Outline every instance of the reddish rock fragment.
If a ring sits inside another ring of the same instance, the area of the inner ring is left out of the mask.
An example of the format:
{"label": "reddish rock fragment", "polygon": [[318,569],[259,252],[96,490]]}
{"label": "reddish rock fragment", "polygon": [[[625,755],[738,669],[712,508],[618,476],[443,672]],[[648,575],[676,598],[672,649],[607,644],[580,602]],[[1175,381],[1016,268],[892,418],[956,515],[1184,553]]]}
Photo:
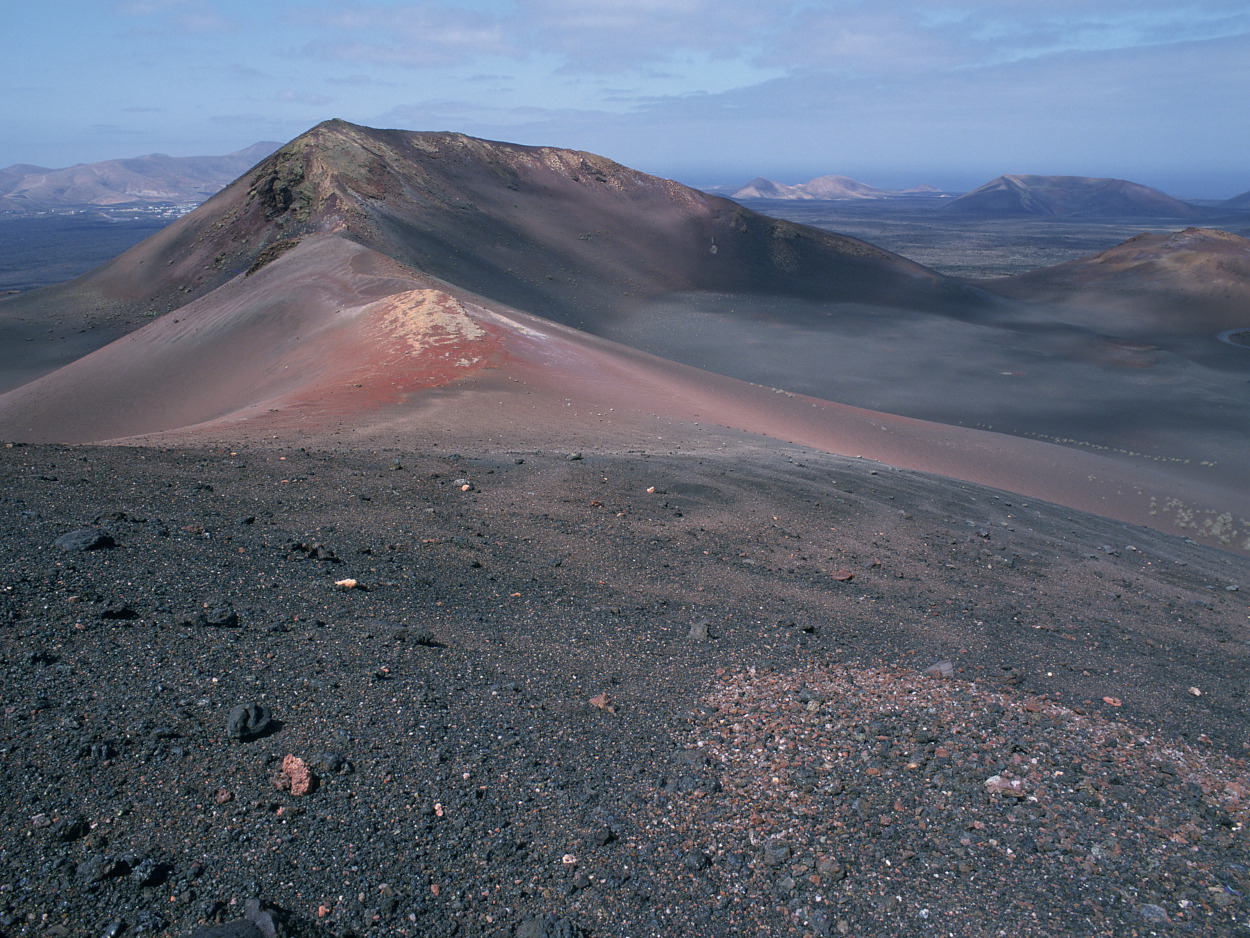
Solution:
{"label": "reddish rock fragment", "polygon": [[284,757],[281,771],[274,776],[273,784],[281,790],[289,791],[293,796],[305,796],[315,789],[317,782],[316,776],[312,773],[305,761],[291,754]]}

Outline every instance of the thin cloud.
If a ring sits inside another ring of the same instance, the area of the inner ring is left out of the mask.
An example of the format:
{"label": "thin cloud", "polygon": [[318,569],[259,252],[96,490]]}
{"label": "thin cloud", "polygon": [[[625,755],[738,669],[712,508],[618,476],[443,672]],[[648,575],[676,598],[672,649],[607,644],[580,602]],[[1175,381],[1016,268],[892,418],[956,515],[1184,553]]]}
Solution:
{"label": "thin cloud", "polygon": [[324,95],[305,91],[298,91],[291,89],[285,89],[277,93],[276,97],[279,102],[298,104],[316,107],[322,107],[330,103],[333,99]]}
{"label": "thin cloud", "polygon": [[102,136],[117,137],[134,137],[139,136],[143,133],[136,128],[112,123],[97,123],[89,126],[89,131],[93,134]]}
{"label": "thin cloud", "polygon": [[115,13],[123,18],[140,21],[131,30],[132,34],[150,35],[158,31],[164,31],[191,34],[231,32],[238,28],[238,23],[221,12],[216,5],[205,0],[131,0],[114,5]]}
{"label": "thin cloud", "polygon": [[331,60],[428,67],[467,62],[491,56],[519,56],[523,50],[503,18],[457,7],[427,4],[391,6],[356,4],[303,14],[303,22],[311,22],[320,32],[332,34],[333,38],[319,38],[307,44],[306,52]]}
{"label": "thin cloud", "polygon": [[751,0],[520,0],[508,5],[359,3],[300,14],[318,29],[333,31],[335,39],[318,38],[307,47],[314,54],[334,59],[432,68],[496,57],[552,63],[557,74],[638,74],[648,70],[687,72],[672,65],[685,60],[732,61],[759,68],[820,68],[865,74],[970,67],[1049,54],[1067,49],[1110,50],[1154,43],[1217,38],[1250,31],[1250,12],[1240,0],[1196,0],[1169,4],[1148,0],[1057,0],[1043,5],[1015,0],[915,0],[869,5],[856,0],[785,0],[767,5]]}
{"label": "thin cloud", "polygon": [[346,76],[326,76],[326,83],[359,88],[365,87],[392,88],[400,87],[402,83],[394,81],[382,79],[375,76],[360,74],[354,74]]}

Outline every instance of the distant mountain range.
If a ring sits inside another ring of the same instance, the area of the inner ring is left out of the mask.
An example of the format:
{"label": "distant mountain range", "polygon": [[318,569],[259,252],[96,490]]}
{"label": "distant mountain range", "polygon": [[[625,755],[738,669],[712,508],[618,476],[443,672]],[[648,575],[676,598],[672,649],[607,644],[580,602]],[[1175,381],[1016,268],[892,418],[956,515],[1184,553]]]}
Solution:
{"label": "distant mountain range", "polygon": [[948,211],[971,215],[1000,217],[1009,216],[1158,217],[1190,218],[1202,214],[1197,208],[1153,188],[1121,179],[1041,175],[1003,175],[956,199],[947,206]]}
{"label": "distant mountain range", "polygon": [[845,176],[827,175],[814,179],[807,183],[794,185],[781,184],[760,176],[731,194],[734,199],[826,200],[873,200],[897,198],[939,197],[945,194],[931,186],[923,185],[903,190],[894,190],[877,188]]}
{"label": "distant mountain range", "polygon": [[56,169],[20,164],[0,170],[0,212],[34,213],[85,207],[116,207],[174,203],[199,203],[210,197],[277,149],[280,143],[260,142],[239,151],[221,156],[175,157],[157,154],[128,159],[117,159]]}
{"label": "distant mountain range", "polygon": [[1200,208],[1144,185],[1120,179],[1070,176],[1005,174],[959,197],[926,185],[900,190],[877,188],[842,175],[825,175],[802,184],[786,185],[761,176],[732,192],[730,197],[738,200],[853,201],[942,198],[942,208],[958,214],[986,217],[1150,217],[1193,218],[1215,209],[1234,212],[1250,211],[1250,192]]}

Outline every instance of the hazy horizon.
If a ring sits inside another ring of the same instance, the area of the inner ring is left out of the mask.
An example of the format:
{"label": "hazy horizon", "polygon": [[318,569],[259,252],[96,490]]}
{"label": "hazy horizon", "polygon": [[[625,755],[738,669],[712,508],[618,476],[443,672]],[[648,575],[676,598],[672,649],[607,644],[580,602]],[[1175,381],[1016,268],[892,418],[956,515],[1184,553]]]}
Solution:
{"label": "hazy horizon", "polygon": [[373,1],[249,4],[236,0],[121,0],[117,2],[26,5],[7,16],[13,43],[6,56],[0,166],[24,163],[54,168],[159,152],[179,156],[223,154],[262,140],[286,141],[331,116],[374,127],[459,131],[484,138],[591,150],[641,170],[699,186],[741,185],[758,175],[793,184],[833,172],[889,189],[924,184],[961,192],[1008,172],[1132,179],[1182,198],[1225,199],[1250,190],[1250,122],[1245,120],[1244,89],[1250,86],[1250,9],[1233,0],[1055,2],[1044,9],[982,0],[914,0],[867,6],[848,0],[820,3],[788,0],[763,10],[751,0],[598,0],[454,0],[440,4]]}

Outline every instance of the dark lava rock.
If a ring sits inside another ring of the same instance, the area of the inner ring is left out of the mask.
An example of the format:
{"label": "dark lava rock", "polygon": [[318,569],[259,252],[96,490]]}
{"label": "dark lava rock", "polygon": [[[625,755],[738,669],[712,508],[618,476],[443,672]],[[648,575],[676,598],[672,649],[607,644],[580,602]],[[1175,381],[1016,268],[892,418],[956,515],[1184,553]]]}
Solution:
{"label": "dark lava rock", "polygon": [[274,921],[274,917],[270,912],[262,910],[258,899],[252,898],[245,902],[245,918],[218,925],[205,925],[198,928],[192,933],[191,938],[277,938],[277,928]]}
{"label": "dark lava rock", "polygon": [[293,542],[288,549],[294,554],[303,556],[309,559],[335,563],[340,563],[340,560],[332,549],[318,541],[311,541],[307,542]]}
{"label": "dark lava rock", "polygon": [[700,850],[695,849],[688,852],[683,859],[684,866],[689,870],[695,872],[701,871],[707,869],[710,863],[708,856]]}
{"label": "dark lava rock", "polygon": [[53,827],[51,833],[58,840],[62,842],[71,842],[84,836],[90,831],[90,825],[84,818],[75,816],[61,819]]}
{"label": "dark lava rock", "polygon": [[265,732],[272,724],[271,712],[267,707],[254,703],[236,705],[227,717],[226,729],[227,735],[232,738],[244,740],[257,736]]}
{"label": "dark lava rock", "polygon": [[366,624],[372,631],[389,632],[392,640],[396,642],[408,642],[416,645],[433,646],[437,644],[433,632],[424,628],[410,628],[401,622],[387,619],[370,619]]}
{"label": "dark lava rock", "polygon": [[228,628],[238,627],[239,623],[238,615],[229,604],[223,604],[205,610],[199,611],[181,622],[186,626]]}
{"label": "dark lava rock", "polygon": [[116,600],[111,600],[106,603],[99,613],[100,619],[113,620],[130,620],[138,617],[137,612],[128,604],[122,601]]}
{"label": "dark lava rock", "polygon": [[228,605],[222,605],[208,610],[204,615],[205,624],[211,627],[235,627],[240,623],[237,613]]}
{"label": "dark lava rock", "polygon": [[157,885],[164,881],[169,871],[169,866],[159,862],[150,857],[132,859],[128,861],[131,879],[140,886],[150,886]]}
{"label": "dark lava rock", "polygon": [[352,763],[342,756],[328,751],[320,754],[311,763],[313,768],[318,772],[324,775],[343,773],[348,773],[352,771]]}
{"label": "dark lava rock", "polygon": [[99,855],[95,855],[88,858],[78,865],[75,872],[75,876],[80,882],[90,884],[101,882],[124,871],[123,867],[113,858]]}
{"label": "dark lava rock", "polygon": [[764,856],[764,862],[767,866],[775,868],[781,866],[790,858],[791,850],[788,844],[775,840],[771,840],[765,845]]}
{"label": "dark lava rock", "polygon": [[62,550],[72,552],[85,552],[94,550],[110,548],[116,545],[110,533],[98,528],[83,528],[64,534],[55,540],[54,545]]}

